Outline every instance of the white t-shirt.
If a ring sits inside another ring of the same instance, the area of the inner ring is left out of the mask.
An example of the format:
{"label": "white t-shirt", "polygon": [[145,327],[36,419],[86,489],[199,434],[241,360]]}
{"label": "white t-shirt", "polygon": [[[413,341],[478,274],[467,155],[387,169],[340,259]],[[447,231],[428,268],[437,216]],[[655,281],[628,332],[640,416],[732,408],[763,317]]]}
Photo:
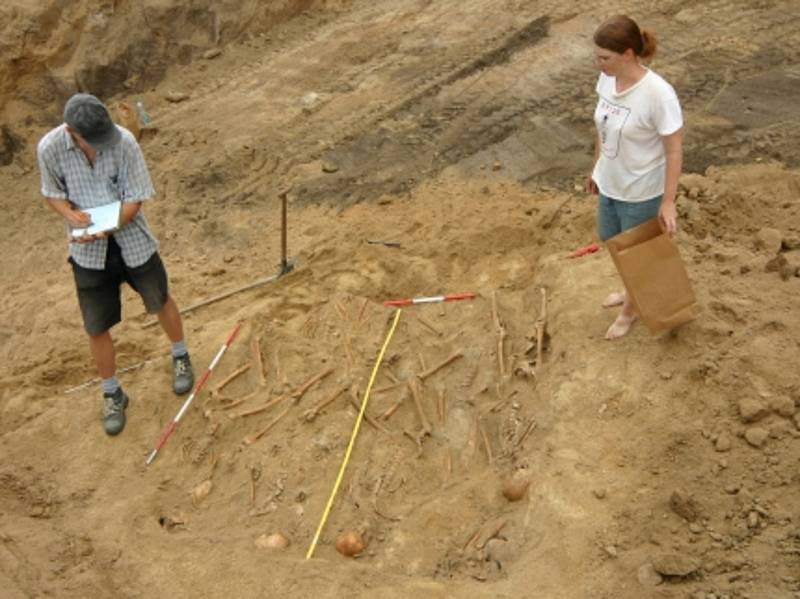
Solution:
{"label": "white t-shirt", "polygon": [[634,202],[649,200],[664,193],[666,156],[661,138],[679,130],[683,124],[681,108],[677,95],[672,86],[650,69],[635,85],[620,93],[616,93],[616,78],[601,73],[596,88],[599,98],[594,116],[600,140],[600,152],[592,176],[602,194],[613,199]]}

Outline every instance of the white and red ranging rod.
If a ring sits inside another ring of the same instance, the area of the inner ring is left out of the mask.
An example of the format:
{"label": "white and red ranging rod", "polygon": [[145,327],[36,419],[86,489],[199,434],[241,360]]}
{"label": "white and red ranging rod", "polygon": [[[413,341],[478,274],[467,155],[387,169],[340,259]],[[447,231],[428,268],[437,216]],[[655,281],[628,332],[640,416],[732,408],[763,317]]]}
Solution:
{"label": "white and red ranging rod", "polygon": [[435,303],[451,301],[471,299],[475,298],[476,294],[471,292],[467,292],[465,293],[460,293],[436,296],[412,298],[411,299],[389,300],[383,302],[385,306],[394,306],[394,307],[428,303]]}
{"label": "white and red ranging rod", "polygon": [[192,392],[176,415],[163,432],[155,447],[146,460],[146,465],[150,465],[173,432],[176,428],[178,423],[184,415],[192,402],[210,376],[212,371],[230,345],[233,341],[242,325],[238,323],[223,346],[220,349],[210,364],[203,376],[197,384]]}

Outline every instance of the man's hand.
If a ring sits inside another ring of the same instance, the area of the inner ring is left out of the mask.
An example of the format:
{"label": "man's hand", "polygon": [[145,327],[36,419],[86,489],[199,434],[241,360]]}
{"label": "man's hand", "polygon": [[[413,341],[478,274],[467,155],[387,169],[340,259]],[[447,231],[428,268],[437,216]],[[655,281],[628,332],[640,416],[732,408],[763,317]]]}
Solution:
{"label": "man's hand", "polygon": [[101,232],[96,234],[90,235],[85,235],[78,237],[71,237],[71,241],[77,243],[81,244],[93,242],[104,238],[108,235],[104,232]]}
{"label": "man's hand", "polygon": [[670,236],[674,235],[677,229],[677,212],[674,202],[666,201],[662,201],[659,211],[658,217],[663,227]]}
{"label": "man's hand", "polygon": [[70,210],[64,212],[63,216],[71,228],[85,228],[91,224],[91,219],[89,214],[83,211],[70,209]]}
{"label": "man's hand", "polygon": [[597,185],[593,179],[591,173],[587,178],[585,185],[585,192],[597,195],[599,192]]}

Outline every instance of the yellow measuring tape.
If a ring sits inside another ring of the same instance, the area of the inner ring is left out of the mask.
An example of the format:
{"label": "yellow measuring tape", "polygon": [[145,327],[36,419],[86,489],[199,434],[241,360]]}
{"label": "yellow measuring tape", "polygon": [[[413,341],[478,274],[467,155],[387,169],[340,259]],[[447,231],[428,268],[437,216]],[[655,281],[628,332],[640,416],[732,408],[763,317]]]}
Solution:
{"label": "yellow measuring tape", "polygon": [[355,425],[341,466],[334,486],[324,511],[323,515],[312,542],[306,554],[306,560],[310,559],[318,542],[321,533],[324,527],[340,485],[352,451],[367,405],[370,395],[371,389],[374,383],[379,367],[399,321],[402,310],[397,309],[394,320],[375,363]]}

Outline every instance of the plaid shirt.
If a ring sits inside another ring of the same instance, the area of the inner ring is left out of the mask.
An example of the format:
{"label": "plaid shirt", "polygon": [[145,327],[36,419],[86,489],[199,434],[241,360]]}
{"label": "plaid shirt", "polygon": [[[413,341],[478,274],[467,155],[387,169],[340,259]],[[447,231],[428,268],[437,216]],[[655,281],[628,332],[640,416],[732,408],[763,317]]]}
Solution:
{"label": "plaid shirt", "polygon": [[[109,150],[98,151],[94,166],[91,165],[83,152],[66,130],[66,125],[61,125],[45,135],[38,144],[37,153],[41,176],[41,193],[48,198],[69,200],[77,209],[91,208],[117,201],[136,203],[150,199],[155,194],[142,152],[133,134],[119,126],[122,136],[121,141]],[[113,234],[121,250],[123,260],[130,268],[144,264],[158,249],[158,242],[150,230],[141,209],[131,221]],[[70,254],[76,263],[85,268],[101,270],[105,267],[108,239],[103,239],[87,243],[70,243]]]}

